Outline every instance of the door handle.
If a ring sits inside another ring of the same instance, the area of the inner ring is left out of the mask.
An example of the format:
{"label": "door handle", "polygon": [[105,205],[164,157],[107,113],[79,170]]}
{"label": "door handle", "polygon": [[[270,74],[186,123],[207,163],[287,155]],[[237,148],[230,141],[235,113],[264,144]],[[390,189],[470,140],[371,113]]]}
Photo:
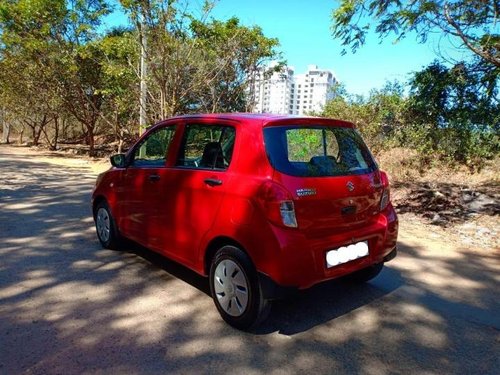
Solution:
{"label": "door handle", "polygon": [[150,181],[155,182],[159,180],[160,180],[160,176],[156,174],[151,174],[153,175],[149,175],[148,178]]}
{"label": "door handle", "polygon": [[217,186],[222,185],[222,180],[221,180],[214,178],[208,178],[204,180],[205,183],[210,186]]}

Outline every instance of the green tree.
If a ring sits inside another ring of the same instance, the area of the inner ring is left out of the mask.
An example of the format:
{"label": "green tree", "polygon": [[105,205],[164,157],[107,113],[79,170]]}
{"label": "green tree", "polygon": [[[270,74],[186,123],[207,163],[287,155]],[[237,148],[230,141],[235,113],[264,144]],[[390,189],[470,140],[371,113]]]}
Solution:
{"label": "green tree", "polygon": [[99,48],[102,52],[104,57],[102,61],[104,78],[103,87],[101,90],[104,100],[103,109],[102,113],[104,122],[110,126],[114,133],[114,137],[118,144],[118,151],[121,152],[124,141],[132,136],[137,128],[137,124],[139,104],[137,99],[139,95],[138,73],[137,68],[139,59],[136,33],[128,29],[114,29],[98,41]]}
{"label": "green tree", "polygon": [[102,112],[104,99],[103,92],[106,82],[105,74],[103,65],[105,57],[103,51],[99,48],[98,41],[100,36],[97,30],[102,23],[103,17],[110,13],[110,5],[104,0],[68,0],[67,11],[63,20],[63,26],[56,35],[57,44],[62,54],[60,61],[65,70],[59,75],[60,93],[67,111],[73,115],[75,119],[84,126],[86,141],[89,147],[89,154],[94,155],[95,132],[99,121],[102,117]]}
{"label": "green tree", "polygon": [[121,2],[137,29],[145,29],[147,50],[146,57],[149,72],[148,83],[148,116],[150,122],[174,115],[194,112],[241,111],[248,107],[247,89],[252,76],[265,62],[280,57],[276,49],[278,40],[265,37],[259,27],[247,27],[240,25],[238,18],[232,18],[226,21],[207,20],[214,2],[205,2],[200,11],[201,16],[195,16],[193,11],[183,11],[178,1],[162,0],[147,1],[143,0],[122,0]]}
{"label": "green tree", "polygon": [[378,90],[373,89],[366,98],[359,95],[350,95],[342,85],[337,85],[334,89],[334,98],[326,104],[320,116],[337,118],[353,122],[367,140],[373,150],[377,151],[387,147],[391,142],[396,134],[399,133],[405,124],[407,100],[404,95],[403,85],[397,81],[392,82],[387,82],[383,88]]}
{"label": "green tree", "polygon": [[[190,103],[190,97],[196,90],[203,80],[196,75],[199,71],[196,66],[204,62],[199,58],[194,41],[190,39],[188,31],[191,15],[178,9],[179,5],[177,1],[165,0],[121,0],[121,4],[141,37],[136,40],[143,45],[147,46],[145,59],[148,67],[148,77],[147,81],[148,89],[148,122],[151,123],[176,114],[185,112]],[[208,4],[204,12],[209,12]]]}
{"label": "green tree", "polygon": [[[60,102],[54,93],[58,90],[57,79],[57,71],[54,54],[57,50],[52,42],[52,35],[62,19],[64,1],[53,0],[39,1],[30,0],[16,1],[10,0],[0,4],[0,79],[3,90],[2,98],[4,107],[11,117],[31,129],[33,145],[37,145],[43,133],[50,142],[45,128],[48,124],[53,123],[56,135],[58,128],[58,120],[61,109]],[[57,141],[57,135],[54,139],[54,148]]]}
{"label": "green tree", "polygon": [[[101,116],[103,72],[102,65],[102,55],[93,43],[100,36],[96,31],[105,15],[109,13],[109,5],[103,0],[7,0],[0,5],[1,45],[3,59],[7,62],[15,62],[23,67],[18,76],[20,85],[27,89],[23,92],[24,101],[33,109],[37,108],[36,113],[44,119],[48,113],[42,107],[50,104],[50,110],[54,112],[53,103],[61,104],[79,122],[84,126],[90,153],[94,152],[94,135],[98,120]],[[46,96],[34,95],[29,90],[45,90]],[[35,131],[33,135],[35,143],[38,139]],[[26,121],[32,121],[26,115]],[[12,80],[12,75],[6,79]]]}
{"label": "green tree", "polygon": [[113,136],[120,145],[129,131],[135,127],[139,103],[139,57],[142,43],[148,45],[146,59],[149,71],[147,100],[149,123],[174,115],[193,112],[240,111],[251,107],[251,97],[248,93],[252,78],[266,62],[278,58],[277,39],[265,37],[259,27],[244,27],[235,17],[226,21],[207,20],[214,2],[204,2],[199,18],[194,16],[197,10],[175,0],[122,0],[121,4],[130,17],[131,23],[125,29],[102,32],[102,19],[111,10],[106,0],[5,0],[0,3],[0,107],[8,116],[3,118],[17,118],[19,122],[32,129],[32,136],[35,143],[42,137],[52,146],[56,148],[60,125],[63,137],[84,138],[93,154],[95,135]]}
{"label": "green tree", "polygon": [[210,77],[201,88],[200,93],[196,96],[194,109],[206,112],[239,112],[248,111],[253,105],[253,99],[249,94],[254,77],[268,63],[272,60],[279,59],[280,55],[276,50],[278,39],[265,37],[261,28],[257,26],[249,27],[242,26],[237,18],[233,17],[226,21],[213,20],[207,23],[194,20],[191,25],[194,41],[199,47],[204,64],[202,68],[206,77]]}
{"label": "green tree", "polygon": [[363,0],[341,0],[340,5],[333,13],[333,35],[354,52],[365,43],[366,35],[373,29],[381,39],[393,36],[396,42],[413,31],[420,42],[425,42],[430,34],[437,32],[446,36],[456,48],[464,48],[472,54],[468,62],[457,62],[453,65],[434,62],[419,72],[415,72],[409,83],[410,91],[398,126],[391,137],[396,144],[416,149],[423,155],[435,155],[471,165],[481,165],[482,159],[492,157],[499,152],[499,106],[498,87],[500,72],[500,38],[498,26],[499,4],[497,0],[425,0],[405,1]]}
{"label": "green tree", "polygon": [[382,40],[392,34],[397,42],[411,32],[415,32],[420,42],[425,42],[430,34],[438,32],[453,39],[453,45],[464,47],[484,61],[500,68],[500,36],[498,32],[498,19],[500,12],[499,0],[408,0],[404,1],[394,0],[340,0],[340,6],[333,11],[333,36],[340,39],[344,45],[355,51],[365,43],[367,33],[371,31],[374,26],[370,22],[375,21],[374,30]]}
{"label": "green tree", "polygon": [[414,74],[410,82],[411,87],[407,117],[410,125],[407,129],[405,142],[419,148],[424,153],[431,152],[454,160],[472,165],[479,163],[481,158],[491,158],[500,151],[499,135],[500,131],[500,105],[498,101],[498,80],[492,78],[492,82],[485,81],[485,76],[463,62],[449,68],[435,61],[423,70]]}

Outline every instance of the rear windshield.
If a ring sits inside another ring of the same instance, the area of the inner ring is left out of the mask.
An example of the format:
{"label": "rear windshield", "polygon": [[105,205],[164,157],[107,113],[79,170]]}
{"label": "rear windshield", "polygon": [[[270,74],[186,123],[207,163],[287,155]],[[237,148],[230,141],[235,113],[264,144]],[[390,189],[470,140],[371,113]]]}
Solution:
{"label": "rear windshield", "polygon": [[277,126],[264,128],[264,136],[267,155],[273,167],[280,172],[291,176],[308,177],[316,177],[365,174],[373,171],[378,167],[358,132],[352,128],[321,126],[309,126],[305,127],[295,126]]}

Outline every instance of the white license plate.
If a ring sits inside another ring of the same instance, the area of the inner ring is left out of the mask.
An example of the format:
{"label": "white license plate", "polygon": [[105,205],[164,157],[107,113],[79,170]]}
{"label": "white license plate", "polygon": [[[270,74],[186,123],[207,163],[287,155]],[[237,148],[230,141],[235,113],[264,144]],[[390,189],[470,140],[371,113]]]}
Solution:
{"label": "white license plate", "polygon": [[346,246],[341,247],[337,249],[331,250],[326,253],[326,262],[328,268],[332,267],[352,261],[356,259],[364,257],[369,254],[369,249],[367,240],[362,242],[360,242]]}

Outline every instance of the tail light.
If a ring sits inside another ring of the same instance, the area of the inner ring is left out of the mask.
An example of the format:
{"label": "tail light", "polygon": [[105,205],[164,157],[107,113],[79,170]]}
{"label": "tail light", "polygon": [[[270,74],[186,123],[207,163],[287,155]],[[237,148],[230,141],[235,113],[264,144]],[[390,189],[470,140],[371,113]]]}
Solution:
{"label": "tail light", "polygon": [[388,205],[390,201],[390,190],[388,177],[386,173],[384,172],[380,172],[381,180],[382,184],[384,188],[380,201],[380,211],[384,210]]}
{"label": "tail light", "polygon": [[384,210],[387,206],[389,204],[389,200],[390,196],[389,187],[388,187],[384,189],[380,202],[380,211]]}
{"label": "tail light", "polygon": [[268,219],[273,223],[277,225],[294,228],[297,228],[297,223],[294,205],[291,194],[281,185],[272,181],[267,181],[261,186],[260,190],[259,199]]}
{"label": "tail light", "polygon": [[283,225],[296,228],[298,226],[297,223],[296,219],[294,206],[293,201],[289,200],[285,201],[280,202],[280,209],[281,217]]}

